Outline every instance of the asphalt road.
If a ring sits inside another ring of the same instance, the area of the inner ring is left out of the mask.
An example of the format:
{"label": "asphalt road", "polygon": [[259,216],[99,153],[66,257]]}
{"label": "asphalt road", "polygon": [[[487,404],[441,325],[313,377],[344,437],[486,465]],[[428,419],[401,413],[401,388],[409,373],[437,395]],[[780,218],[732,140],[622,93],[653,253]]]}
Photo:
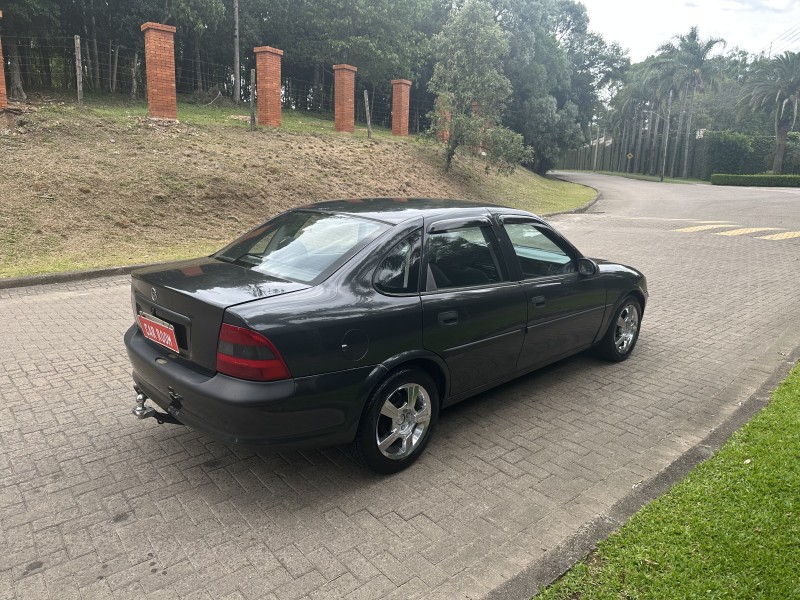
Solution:
{"label": "asphalt road", "polygon": [[754,395],[788,369],[800,345],[800,190],[763,190],[658,184],[584,174],[567,174],[568,178],[599,188],[603,197],[585,214],[555,216],[552,222],[588,255],[630,263],[647,273],[651,294],[638,347],[628,362],[612,365],[588,356],[574,357],[445,411],[427,453],[413,468],[393,477],[378,477],[353,464],[340,449],[279,454],[256,453],[221,444],[184,428],[137,421],[129,414],[134,399],[121,335],[132,320],[127,276],[0,291],[0,598],[307,599],[522,598],[578,554],[585,545],[614,526],[643,499],[636,494],[698,448]]}

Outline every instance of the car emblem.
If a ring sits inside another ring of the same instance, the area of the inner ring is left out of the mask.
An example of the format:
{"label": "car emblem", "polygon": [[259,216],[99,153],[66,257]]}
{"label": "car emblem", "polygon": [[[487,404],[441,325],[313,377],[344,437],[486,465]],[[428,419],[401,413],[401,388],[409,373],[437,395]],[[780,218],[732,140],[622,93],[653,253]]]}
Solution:
{"label": "car emblem", "polygon": [[151,290],[150,295],[153,302],[157,301],[158,296],[157,293],[156,289],[153,287]]}

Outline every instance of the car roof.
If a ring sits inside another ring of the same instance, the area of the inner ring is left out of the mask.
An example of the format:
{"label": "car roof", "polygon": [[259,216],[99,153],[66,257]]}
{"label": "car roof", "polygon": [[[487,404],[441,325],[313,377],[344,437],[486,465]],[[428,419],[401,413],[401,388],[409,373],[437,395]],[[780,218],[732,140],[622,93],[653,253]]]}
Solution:
{"label": "car roof", "polygon": [[330,200],[307,205],[298,210],[313,210],[341,214],[347,214],[375,220],[395,225],[416,217],[453,217],[484,214],[495,212],[499,209],[512,214],[531,215],[531,213],[497,205],[464,200],[418,198],[361,198],[351,199]]}

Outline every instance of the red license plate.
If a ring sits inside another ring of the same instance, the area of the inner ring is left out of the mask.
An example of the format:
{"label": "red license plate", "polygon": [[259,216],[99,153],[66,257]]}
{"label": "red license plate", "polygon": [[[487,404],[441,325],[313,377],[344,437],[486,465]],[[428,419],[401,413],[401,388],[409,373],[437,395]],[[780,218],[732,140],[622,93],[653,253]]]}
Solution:
{"label": "red license plate", "polygon": [[176,353],[180,353],[173,325],[149,315],[141,313],[138,316],[138,322],[141,330],[145,337],[171,350]]}

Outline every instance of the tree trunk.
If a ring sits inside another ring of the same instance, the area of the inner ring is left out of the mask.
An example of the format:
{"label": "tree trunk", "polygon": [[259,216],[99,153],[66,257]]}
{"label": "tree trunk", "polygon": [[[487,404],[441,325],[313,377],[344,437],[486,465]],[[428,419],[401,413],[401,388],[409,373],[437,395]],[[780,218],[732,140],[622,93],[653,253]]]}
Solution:
{"label": "tree trunk", "polygon": [[[184,67],[184,59],[183,45],[181,45],[179,52],[179,57],[176,62],[176,90],[179,94],[187,89],[182,79]],[[146,70],[146,64],[145,67]]]}
{"label": "tree trunk", "polygon": [[779,112],[776,112],[776,122],[775,126],[776,136],[776,150],[773,165],[773,174],[778,175],[782,175],[782,168],[787,141],[788,133],[790,130],[791,123],[789,119],[785,119],[781,120],[779,117]]}
{"label": "tree trunk", "polygon": [[449,138],[446,147],[446,154],[445,173],[449,172],[451,165],[452,160],[455,154],[457,147],[457,139],[455,130],[452,119],[448,130],[449,132]]}
{"label": "tree trunk", "polygon": [[47,40],[43,40],[40,51],[42,74],[42,85],[47,88],[52,88],[52,80],[51,59],[50,48]]}
{"label": "tree trunk", "polygon": [[131,89],[130,96],[132,100],[137,100],[137,80],[138,58],[138,51],[136,51],[134,55],[133,61],[131,67]]}
{"label": "tree trunk", "polygon": [[322,65],[318,63],[314,65],[312,93],[312,104],[311,108],[314,110],[319,111],[323,110],[323,86],[322,82],[323,72]]}
{"label": "tree trunk", "polygon": [[85,52],[82,52],[82,63],[85,68],[84,83],[84,87],[92,90],[93,84],[93,79],[91,75],[93,71],[93,64],[88,39],[82,41],[85,45]]}
{"label": "tree trunk", "polygon": [[233,0],[234,20],[234,96],[234,100],[237,105],[240,101],[241,91],[240,45],[239,36],[239,4],[238,0]]}
{"label": "tree trunk", "polygon": [[111,82],[110,86],[112,95],[116,92],[117,83],[118,67],[118,62],[119,56],[120,46],[121,45],[117,44],[114,54],[112,75],[111,76]]}
{"label": "tree trunk", "polygon": [[620,146],[619,151],[617,157],[616,172],[623,172],[624,156],[625,152],[626,153],[627,135],[627,121],[624,121],[623,124],[622,135],[620,141]]}
{"label": "tree trunk", "polygon": [[642,158],[641,173],[644,174],[648,172],[651,158],[651,151],[650,153],[653,130],[654,118],[652,109],[648,111],[649,115],[647,122],[648,127],[646,140],[644,144],[645,149],[644,150],[645,154]]}
{"label": "tree trunk", "polygon": [[685,138],[684,160],[683,165],[682,176],[684,179],[688,178],[688,165],[689,153],[690,139],[693,117],[693,110],[698,83],[695,83],[692,92],[691,98],[689,104],[689,111],[687,116],[687,120]]}
{"label": "tree trunk", "polygon": [[637,132],[637,138],[634,160],[633,172],[639,173],[642,162],[641,152],[642,148],[644,120],[644,110],[640,110]]}
{"label": "tree trunk", "polygon": [[196,32],[195,37],[195,89],[197,93],[201,93],[203,90],[202,69],[200,53],[200,34]]}
{"label": "tree trunk", "polygon": [[648,172],[651,176],[657,174],[658,164],[658,158],[657,153],[658,143],[658,133],[661,119],[659,114],[655,112],[655,124],[652,126],[653,134],[650,144]]}
{"label": "tree trunk", "polygon": [[96,20],[94,10],[94,0],[91,0],[91,6],[92,42],[92,67],[94,90],[101,90],[100,71],[100,64],[97,40],[97,33]]}
{"label": "tree trunk", "polygon": [[[28,99],[24,89],[20,65],[20,56],[16,40],[10,39],[8,42],[8,47],[9,59],[11,64],[10,73],[10,82],[11,86],[8,95],[18,100],[24,101]],[[11,29],[10,24],[8,29]]]}
{"label": "tree trunk", "polygon": [[670,165],[670,178],[674,178],[677,159],[679,152],[679,145],[685,110],[688,93],[688,81],[682,94],[680,114],[679,112],[678,122],[676,130],[676,139]]}
{"label": "tree trunk", "polygon": [[669,134],[670,126],[673,91],[670,90],[667,108],[667,113],[664,120],[663,143],[663,157],[661,162],[660,177],[660,181],[663,181],[666,167],[666,163],[668,151]]}
{"label": "tree trunk", "polygon": [[72,73],[74,73],[74,55],[70,61],[70,54],[68,49],[64,47],[62,60],[63,64],[63,73],[62,88],[65,92],[67,90],[69,85],[73,81]]}

